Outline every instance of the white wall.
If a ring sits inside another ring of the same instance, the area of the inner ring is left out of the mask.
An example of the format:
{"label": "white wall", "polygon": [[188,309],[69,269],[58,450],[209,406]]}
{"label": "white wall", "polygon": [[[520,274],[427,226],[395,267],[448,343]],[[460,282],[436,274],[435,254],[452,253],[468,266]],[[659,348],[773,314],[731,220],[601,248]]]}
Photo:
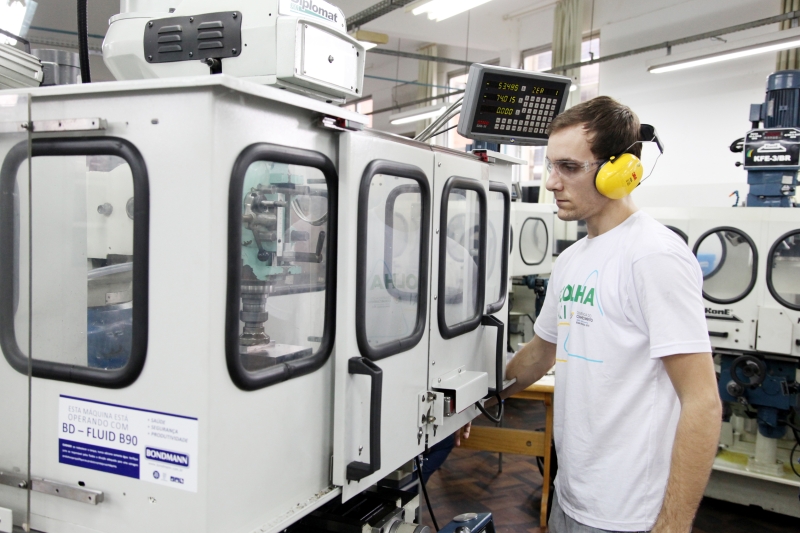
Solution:
{"label": "white wall", "polygon": [[[775,69],[775,54],[771,53],[694,69],[656,75],[647,73],[648,62],[667,54],[662,50],[611,61],[600,64],[600,93],[611,96],[631,107],[643,122],[654,124],[665,142],[667,151],[659,161],[652,176],[635,195],[640,205],[674,205],[682,200],[697,205],[730,205],[729,193],[736,189],[746,196],[746,172],[733,164],[742,158],[727,149],[733,140],[743,136],[750,126],[748,118],[750,104],[763,101],[767,76]],[[591,18],[591,0],[585,0],[584,28],[599,30],[602,56],[702,33],[779,14],[781,9],[781,0],[595,0],[593,24]],[[511,64],[511,50],[524,50],[550,44],[552,40],[553,8],[551,7],[517,20],[520,34],[516,46],[505,44],[502,50],[470,51],[470,59],[477,60],[501,57],[501,65]],[[728,42],[776,30],[777,24],[723,36]],[[416,79],[416,60],[401,60],[401,79]],[[718,43],[708,40],[672,48],[674,53],[701,50]],[[440,46],[440,56],[464,57],[464,47]],[[367,86],[373,88],[377,108],[388,102],[375,85],[368,80]],[[388,77],[394,77],[394,59],[390,59],[390,65],[380,71]],[[385,116],[376,116],[375,127],[385,128]],[[653,161],[650,150],[645,155],[645,166],[649,169]],[[439,73],[458,69],[453,65],[443,65]],[[709,186],[685,189],[690,184],[705,184]],[[511,35],[513,21],[507,21],[506,26]],[[440,81],[446,82],[446,76],[440,74]],[[497,36],[507,42],[508,36]],[[473,32],[481,31],[473,25]]]}
{"label": "white wall", "polygon": [[[509,66],[519,61],[520,51],[550,44],[552,40],[553,28],[554,4],[529,16],[506,20],[496,16],[488,20],[482,13],[495,8],[490,3],[474,10],[469,22],[470,48],[466,49],[467,31],[467,13],[462,14],[440,24],[420,18],[412,18],[401,9],[366,25],[365,29],[387,33],[392,37],[389,43],[381,48],[398,50],[398,34],[402,38],[400,50],[416,53],[419,48],[433,42],[439,43],[438,55],[463,60],[467,58],[471,61],[489,61],[499,58],[501,66]],[[417,80],[417,60],[400,59],[399,77],[397,75],[397,59],[393,57],[367,53],[366,75],[407,80]],[[365,78],[364,94],[373,96],[374,108],[379,109],[393,105],[391,88],[395,83]],[[412,132],[415,125],[391,126],[388,120],[389,113],[382,113],[374,116],[373,128],[396,133]],[[454,64],[439,63],[438,71],[439,85],[447,85],[447,74],[464,68]],[[498,12],[507,13],[523,7],[532,0],[504,3]],[[340,7],[350,7],[348,3],[339,1]],[[423,33],[430,41],[419,40]],[[411,19],[416,28],[407,24]],[[494,45],[493,49],[486,45]],[[440,93],[446,90],[438,89]]]}
{"label": "white wall", "polygon": [[[667,55],[664,50],[602,63],[600,71],[600,91],[630,106],[644,122],[654,125],[665,142],[666,150],[649,181],[642,185],[642,191],[637,195],[640,203],[676,206],[682,189],[693,205],[730,205],[727,196],[739,184],[740,193],[747,192],[746,172],[733,164],[742,158],[727,149],[733,140],[742,137],[750,127],[748,119],[750,103],[763,102],[767,77],[775,68],[775,53],[670,73],[652,74],[647,72],[647,62]],[[599,2],[605,8],[598,14],[611,22],[601,26],[601,55],[607,55],[779,14],[780,2],[773,0],[703,0],[660,2],[661,8],[617,21],[608,9],[612,3],[622,8],[643,4],[632,0],[614,2]],[[729,41],[777,30],[775,25],[722,36]],[[709,40],[672,48],[677,53],[705,49],[713,43]],[[710,185],[694,189],[684,187],[693,184]]]}
{"label": "white wall", "polygon": [[[418,60],[367,53],[365,75],[408,81],[416,81],[418,77]],[[375,110],[395,105],[392,96],[392,90],[397,84],[396,82],[375,79],[367,77],[364,81],[364,94],[372,96]],[[413,123],[397,126],[390,125],[388,118],[391,114],[406,111],[413,108],[404,108],[400,110],[376,114],[373,118],[373,128],[398,134],[402,134],[415,131],[417,124]],[[466,48],[459,48],[440,44],[437,52],[440,56],[464,59]],[[479,61],[488,61],[498,57],[497,52],[470,49],[469,54],[470,60]],[[462,68],[457,65],[440,64],[437,84],[443,87],[447,85],[447,73]],[[405,52],[417,53],[418,49],[427,43],[415,41],[401,40],[399,49]],[[393,38],[384,48],[398,50],[398,40]],[[440,88],[436,90],[439,94],[448,92],[445,88]],[[421,106],[434,104],[430,102]]]}

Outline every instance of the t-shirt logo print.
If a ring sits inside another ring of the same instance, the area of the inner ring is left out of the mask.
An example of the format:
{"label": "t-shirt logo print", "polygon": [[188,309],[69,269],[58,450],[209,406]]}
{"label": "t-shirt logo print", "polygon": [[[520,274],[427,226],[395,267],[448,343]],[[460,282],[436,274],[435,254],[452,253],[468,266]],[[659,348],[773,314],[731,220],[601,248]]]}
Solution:
{"label": "t-shirt logo print", "polygon": [[[602,317],[604,314],[600,302],[596,286],[600,271],[594,270],[582,284],[566,284],[561,291],[559,299],[559,326],[565,326],[570,327],[574,325],[586,327],[591,327],[594,321],[592,310],[596,308]],[[570,352],[568,344],[571,333],[567,333],[563,346],[564,351],[568,357],[572,357],[595,363],[602,363],[602,360],[592,359]],[[574,309],[576,303],[582,306],[589,306],[590,309]]]}

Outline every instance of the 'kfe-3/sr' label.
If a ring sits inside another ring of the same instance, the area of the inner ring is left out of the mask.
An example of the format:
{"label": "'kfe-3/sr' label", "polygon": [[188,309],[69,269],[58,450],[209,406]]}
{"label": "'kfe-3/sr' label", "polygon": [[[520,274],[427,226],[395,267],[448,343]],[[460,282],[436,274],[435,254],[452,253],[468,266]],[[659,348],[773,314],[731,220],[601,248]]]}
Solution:
{"label": "'kfe-3/sr' label", "polygon": [[795,167],[800,166],[800,130],[793,128],[753,130],[747,134],[744,141],[745,161],[745,168],[770,167]]}
{"label": "'kfe-3/sr' label", "polygon": [[154,411],[61,395],[59,401],[59,463],[143,480],[193,492],[197,492],[198,466],[198,422],[196,418]]}

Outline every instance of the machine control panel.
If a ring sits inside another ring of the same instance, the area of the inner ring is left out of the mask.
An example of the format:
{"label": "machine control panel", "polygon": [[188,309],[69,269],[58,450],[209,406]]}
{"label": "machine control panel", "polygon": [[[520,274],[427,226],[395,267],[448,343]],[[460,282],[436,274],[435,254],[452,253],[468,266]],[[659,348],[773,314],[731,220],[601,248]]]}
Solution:
{"label": "machine control panel", "polygon": [[749,131],[745,138],[744,144],[745,160],[745,168],[761,168],[765,167],[774,168],[800,168],[800,129],[794,128],[776,128],[774,129],[762,129]]}
{"label": "machine control panel", "polygon": [[564,109],[572,80],[566,77],[491,66],[475,64],[470,69],[458,131],[463,137],[499,143],[512,143],[518,145],[546,145],[548,137],[547,129],[554,118]]}

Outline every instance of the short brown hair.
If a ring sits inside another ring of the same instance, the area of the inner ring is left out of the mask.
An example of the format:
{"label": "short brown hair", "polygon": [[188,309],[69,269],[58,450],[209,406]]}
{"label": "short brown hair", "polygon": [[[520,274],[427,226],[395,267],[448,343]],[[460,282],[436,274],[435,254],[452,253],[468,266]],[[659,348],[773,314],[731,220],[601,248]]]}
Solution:
{"label": "short brown hair", "polygon": [[574,106],[556,117],[550,125],[548,133],[551,135],[565,129],[576,126],[581,126],[586,130],[591,150],[595,157],[603,160],[628,152],[640,158],[642,145],[635,142],[640,140],[640,122],[636,114],[628,107],[607,96],[599,96]]}

